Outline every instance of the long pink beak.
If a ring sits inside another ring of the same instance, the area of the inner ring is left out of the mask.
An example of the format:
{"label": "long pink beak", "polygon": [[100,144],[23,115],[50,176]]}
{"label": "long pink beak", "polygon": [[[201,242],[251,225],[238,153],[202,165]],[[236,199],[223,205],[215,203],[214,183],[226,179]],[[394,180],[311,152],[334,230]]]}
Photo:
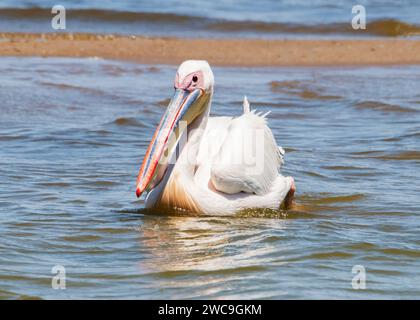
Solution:
{"label": "long pink beak", "polygon": [[160,180],[155,173],[159,162],[161,159],[164,152],[167,147],[169,138],[178,125],[180,120],[188,109],[202,94],[202,90],[198,89],[191,91],[180,89],[176,89],[174,95],[169,104],[166,111],[157,127],[146,153],[137,178],[136,189],[136,194],[138,198],[147,189],[151,189],[158,184]]}

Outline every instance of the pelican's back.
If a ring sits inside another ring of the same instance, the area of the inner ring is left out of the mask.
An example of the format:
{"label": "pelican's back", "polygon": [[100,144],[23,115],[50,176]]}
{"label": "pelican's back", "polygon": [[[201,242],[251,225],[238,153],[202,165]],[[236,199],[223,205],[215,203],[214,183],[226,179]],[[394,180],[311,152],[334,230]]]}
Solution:
{"label": "pelican's back", "polygon": [[234,194],[242,192],[262,195],[269,192],[273,184],[278,177],[280,168],[282,163],[282,155],[271,131],[266,123],[266,115],[262,115],[250,110],[244,102],[244,109],[245,113],[242,116],[232,119],[228,127],[219,151],[213,160],[210,176],[212,184],[216,190],[229,194]]}

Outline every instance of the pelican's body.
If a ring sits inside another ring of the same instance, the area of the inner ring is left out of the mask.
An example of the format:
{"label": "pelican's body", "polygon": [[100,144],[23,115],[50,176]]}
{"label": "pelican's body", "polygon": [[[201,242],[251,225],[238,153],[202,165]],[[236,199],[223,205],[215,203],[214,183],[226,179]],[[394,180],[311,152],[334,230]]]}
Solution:
{"label": "pelican's body", "polygon": [[265,116],[251,111],[247,99],[244,99],[243,114],[238,117],[209,117],[214,80],[210,67],[206,61],[186,61],[179,67],[175,82],[176,92],[150,144],[137,181],[137,193],[138,197],[145,189],[149,190],[146,200],[146,207],[172,208],[217,215],[231,214],[245,209],[262,208],[278,209],[284,200],[289,205],[295,190],[293,177],[285,177],[280,174],[284,151],[277,145],[272,133],[267,125]]}

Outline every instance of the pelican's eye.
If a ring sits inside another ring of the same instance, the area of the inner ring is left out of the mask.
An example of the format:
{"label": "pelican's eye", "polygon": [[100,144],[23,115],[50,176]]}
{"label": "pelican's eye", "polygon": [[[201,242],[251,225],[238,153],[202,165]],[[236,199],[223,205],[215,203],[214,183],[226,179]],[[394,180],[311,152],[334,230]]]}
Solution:
{"label": "pelican's eye", "polygon": [[191,73],[186,76],[183,76],[182,81],[179,80],[178,75],[175,81],[175,86],[184,90],[187,90],[192,91],[197,89],[198,88],[202,88],[204,84],[204,77],[201,71],[198,71]]}

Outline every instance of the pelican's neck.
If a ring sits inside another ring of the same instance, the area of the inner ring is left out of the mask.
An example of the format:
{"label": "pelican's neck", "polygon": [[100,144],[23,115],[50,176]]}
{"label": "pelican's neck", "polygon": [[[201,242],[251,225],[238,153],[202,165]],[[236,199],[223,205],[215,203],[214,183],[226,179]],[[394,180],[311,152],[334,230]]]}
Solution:
{"label": "pelican's neck", "polygon": [[210,112],[211,108],[212,97],[212,93],[211,93],[204,110],[187,128],[185,137],[182,138],[187,140],[180,143],[185,143],[181,151],[180,149],[179,157],[177,162],[185,175],[186,173],[188,177],[193,176],[197,162],[197,157],[202,138],[207,125]]}
{"label": "pelican's neck", "polygon": [[176,162],[168,167],[164,177],[157,187],[149,193],[145,203],[147,207],[155,206],[169,208],[179,208],[194,212],[200,212],[200,208],[196,200],[192,196],[193,193],[191,188],[195,188],[194,183],[194,176],[197,163],[197,157],[204,132],[206,128],[211,107],[212,94],[211,93],[204,111],[186,128],[181,136],[179,143],[179,149],[178,158],[175,151],[172,156],[176,157]]}

